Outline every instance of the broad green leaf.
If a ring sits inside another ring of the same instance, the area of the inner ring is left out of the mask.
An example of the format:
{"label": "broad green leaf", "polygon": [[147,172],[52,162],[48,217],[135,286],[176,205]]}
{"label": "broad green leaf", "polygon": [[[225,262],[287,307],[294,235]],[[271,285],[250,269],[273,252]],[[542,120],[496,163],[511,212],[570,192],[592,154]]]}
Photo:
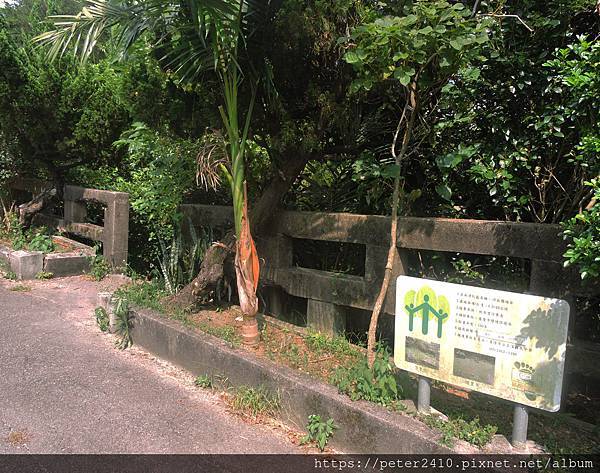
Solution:
{"label": "broad green leaf", "polygon": [[445,184],[441,184],[441,185],[436,186],[435,190],[442,198],[448,201],[450,201],[451,200],[452,192],[449,186]]}
{"label": "broad green leaf", "polygon": [[344,57],[345,61],[350,64],[355,64],[360,62],[361,61],[357,52],[353,50],[346,53]]}

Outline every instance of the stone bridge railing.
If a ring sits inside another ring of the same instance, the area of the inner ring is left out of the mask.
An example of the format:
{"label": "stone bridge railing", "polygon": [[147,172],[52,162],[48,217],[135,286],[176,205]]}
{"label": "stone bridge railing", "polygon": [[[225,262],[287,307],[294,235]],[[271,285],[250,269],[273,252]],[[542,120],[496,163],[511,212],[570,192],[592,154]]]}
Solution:
{"label": "stone bridge railing", "polygon": [[[308,325],[330,333],[342,332],[357,309],[371,310],[378,292],[388,251],[390,217],[352,214],[284,211],[271,222],[269,234],[257,238],[258,254],[263,262],[261,277],[266,312],[277,316],[284,312],[286,295],[307,299],[306,316]],[[575,296],[591,296],[600,294],[599,284],[583,284],[576,270],[562,267],[563,255],[566,249],[558,225],[457,219],[404,217],[399,219],[398,232],[399,257],[394,265],[394,276],[406,274],[407,251],[412,249],[520,258],[532,261],[528,293],[542,296],[565,298],[572,303]],[[358,244],[365,246],[364,276],[348,275],[293,266],[293,239],[305,239]],[[222,230],[233,227],[231,207],[197,205],[182,205],[182,211],[196,227],[207,226]],[[592,371],[600,379],[600,369],[595,361],[600,353],[594,343],[578,342],[575,350],[572,339],[568,363],[572,371]],[[394,315],[395,297],[395,285],[391,284],[385,301],[384,312]],[[571,322],[575,319],[572,308]]]}
{"label": "stone bridge railing", "polygon": [[[128,254],[129,202],[128,193],[108,191],[65,185],[64,190],[64,209],[63,216],[46,213],[40,213],[34,217],[34,224],[63,229],[65,232],[102,243],[103,256],[115,270],[122,270],[126,267]],[[12,180],[8,186],[12,193],[19,192],[34,195],[53,186],[50,183],[33,179],[21,179]],[[104,207],[104,217],[102,226],[87,222],[87,213],[86,202],[98,202]]]}

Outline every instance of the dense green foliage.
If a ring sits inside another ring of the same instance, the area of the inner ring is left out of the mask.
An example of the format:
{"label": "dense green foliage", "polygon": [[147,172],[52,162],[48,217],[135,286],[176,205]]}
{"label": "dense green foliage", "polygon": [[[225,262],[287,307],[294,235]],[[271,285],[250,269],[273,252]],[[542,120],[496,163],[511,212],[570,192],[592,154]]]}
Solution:
{"label": "dense green foliage", "polygon": [[[430,92],[421,105],[423,121],[418,124],[403,166],[404,192],[401,211],[408,214],[546,222],[565,222],[571,249],[567,256],[570,264],[579,265],[589,278],[594,275],[593,220],[574,215],[593,216],[589,183],[598,176],[598,45],[599,21],[594,0],[526,0],[517,4],[479,1],[476,18],[471,18],[474,2],[454,2],[446,7],[445,2],[281,0],[265,17],[265,26],[248,44],[242,67],[253,64],[252,75],[259,78],[246,173],[251,199],[255,199],[292,156],[305,155],[312,159],[284,202],[288,208],[389,214],[392,183],[396,172],[388,149],[404,105],[404,83],[430,58],[420,51],[438,47],[449,59],[433,58],[427,71],[448,79],[442,87],[424,83]],[[205,143],[203,135],[221,125],[217,107],[222,101],[215,73],[208,72],[197,81],[181,83],[150,47],[155,38],[143,36],[124,63],[111,60],[115,49],[110,34],[95,54],[94,64],[79,66],[68,55],[51,65],[29,41],[50,26],[42,21],[47,13],[79,11],[80,3],[63,0],[27,0],[0,11],[0,181],[18,172],[47,178],[65,173],[67,181],[132,193],[132,264],[139,271],[155,270],[162,255],[159,239],[171,247],[173,225],[180,223],[176,207],[182,202],[230,203],[225,191],[209,192],[196,185],[196,155]],[[464,256],[433,257],[422,253],[416,272],[459,277],[466,282],[524,270],[501,260],[491,262]],[[482,29],[476,35],[448,36],[446,21],[458,26],[477,20]],[[252,81],[240,81],[240,115],[247,111]],[[477,51],[464,68],[450,59],[475,47]],[[415,8],[428,23],[411,26]],[[174,48],[182,44],[173,36]]]}
{"label": "dense green foliage", "polygon": [[20,250],[39,251],[43,253],[52,253],[55,249],[55,245],[51,236],[51,232],[44,227],[33,227],[25,230],[20,223],[16,212],[9,210],[4,213],[0,221],[0,241],[5,240],[15,250]]}
{"label": "dense green foliage", "polygon": [[0,154],[0,179],[5,179],[17,173],[46,176],[52,179],[63,179],[67,170],[82,164],[95,165],[113,160],[116,155],[111,145],[127,122],[128,113],[124,105],[114,94],[121,81],[116,70],[106,61],[83,68],[78,68],[71,57],[53,65],[49,64],[42,51],[34,49],[29,43],[34,34],[44,29],[43,20],[46,14],[68,7],[66,2],[27,1],[16,7],[6,7],[0,11],[0,135],[2,146]]}
{"label": "dense green foliage", "polygon": [[565,231],[564,229],[565,238],[570,239],[569,247],[565,255],[566,258],[565,265],[577,264],[581,269],[581,279],[600,277],[600,181],[596,179],[587,183],[592,188],[594,195],[595,203],[588,208],[581,211],[576,216],[564,223]]}

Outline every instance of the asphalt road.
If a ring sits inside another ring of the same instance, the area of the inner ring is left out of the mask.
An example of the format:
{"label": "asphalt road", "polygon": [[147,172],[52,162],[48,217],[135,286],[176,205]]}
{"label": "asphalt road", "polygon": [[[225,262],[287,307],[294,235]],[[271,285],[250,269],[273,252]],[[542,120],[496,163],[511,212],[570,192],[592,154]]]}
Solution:
{"label": "asphalt road", "polygon": [[18,292],[7,290],[17,284],[6,281],[0,282],[0,453],[299,453],[298,449],[278,429],[246,422],[228,412],[215,394],[194,387],[184,374],[139,349],[120,351],[114,348],[111,336],[100,333],[92,318],[97,286],[80,278],[69,278],[62,280],[26,283],[34,288],[31,292]]}

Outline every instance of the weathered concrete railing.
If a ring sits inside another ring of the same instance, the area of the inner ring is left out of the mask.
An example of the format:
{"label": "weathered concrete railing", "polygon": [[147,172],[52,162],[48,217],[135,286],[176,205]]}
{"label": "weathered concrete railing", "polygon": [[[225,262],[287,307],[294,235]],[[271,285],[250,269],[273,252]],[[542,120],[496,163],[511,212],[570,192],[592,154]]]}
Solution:
{"label": "weathered concrete railing", "polygon": [[[126,267],[128,254],[129,200],[127,193],[84,188],[65,184],[64,191],[64,217],[46,213],[41,213],[35,216],[34,223],[54,228],[60,228],[69,233],[94,241],[102,242],[103,256],[115,270],[122,270]],[[29,193],[33,195],[53,186],[49,183],[33,179],[15,179],[9,183],[9,190]],[[85,202],[98,202],[104,206],[104,215],[103,226],[87,223],[87,210]]]}
{"label": "weathered concrete railing", "polygon": [[[390,221],[389,217],[364,215],[286,211],[279,214],[272,223],[269,234],[256,240],[263,265],[260,282],[270,290],[264,291],[267,312],[278,316],[282,313],[285,294],[307,299],[307,317],[308,325],[330,333],[340,332],[345,329],[349,308],[371,310],[379,289],[388,250]],[[531,260],[531,271],[528,292],[535,295],[565,298],[572,301],[574,296],[587,296],[600,294],[600,285],[583,285],[576,270],[564,268],[562,263],[565,246],[558,225],[455,219],[402,217],[399,221],[398,237],[399,257],[394,266],[394,277],[406,273],[407,249],[414,249],[511,257]],[[293,242],[294,238],[359,244],[365,246],[364,276],[347,275],[293,266]],[[182,212],[190,218],[194,226],[210,225],[214,228],[226,229],[232,227],[232,211],[230,207],[198,205],[182,205]],[[592,350],[588,344],[579,344],[582,348],[571,351],[568,361],[570,371],[593,372],[600,379],[600,368],[591,355],[599,356],[600,350]],[[386,313],[393,314],[395,303],[395,285],[391,283],[384,307]]]}

